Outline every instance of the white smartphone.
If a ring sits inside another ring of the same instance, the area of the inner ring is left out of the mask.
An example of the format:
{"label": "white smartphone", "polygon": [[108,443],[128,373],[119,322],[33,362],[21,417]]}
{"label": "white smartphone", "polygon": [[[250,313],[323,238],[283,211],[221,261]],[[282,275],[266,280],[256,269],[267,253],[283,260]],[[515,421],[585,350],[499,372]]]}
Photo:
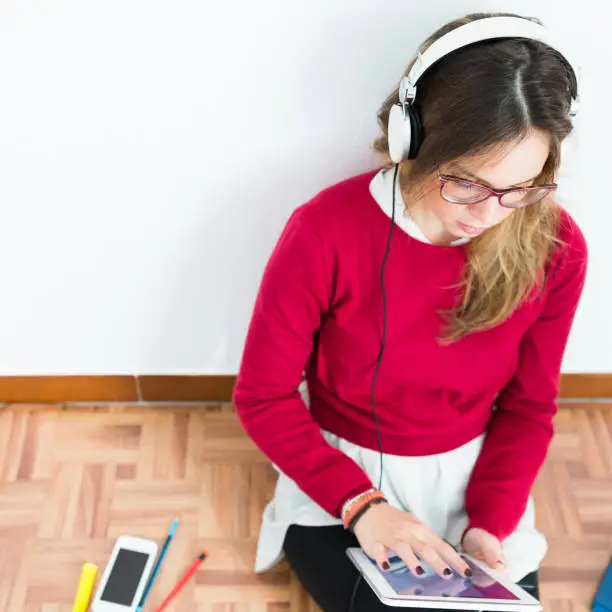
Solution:
{"label": "white smartphone", "polygon": [[348,548],[346,553],[356,566],[382,602],[388,606],[425,609],[432,608],[439,610],[443,609],[500,612],[541,612],[541,603],[502,573],[491,569],[483,563],[465,554],[460,555],[472,569],[473,575],[469,579],[455,573],[447,579],[439,577],[429,565],[420,561],[425,570],[424,575],[419,577],[413,575],[399,557],[394,556],[389,559],[391,568],[383,573],[373,560],[365,554],[361,548]]}
{"label": "white smartphone", "polygon": [[158,547],[154,541],[130,536],[120,536],[117,540],[101,579],[98,589],[92,603],[92,612],[133,612],[137,607],[153,567],[157,553]]}

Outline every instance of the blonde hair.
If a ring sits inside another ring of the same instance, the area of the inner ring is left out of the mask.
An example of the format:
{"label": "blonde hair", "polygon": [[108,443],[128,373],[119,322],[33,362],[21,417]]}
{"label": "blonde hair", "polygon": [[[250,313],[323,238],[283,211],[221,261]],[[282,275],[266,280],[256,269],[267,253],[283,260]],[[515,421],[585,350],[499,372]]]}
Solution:
{"label": "blonde hair", "polygon": [[[560,161],[560,144],[572,129],[569,114],[571,95],[576,86],[572,70],[559,53],[540,42],[522,39],[506,39],[485,42],[454,52],[433,66],[420,81],[417,102],[425,137],[416,159],[400,163],[400,183],[416,190],[434,177],[442,164],[456,159],[485,154],[523,137],[534,129],[539,129],[550,137],[550,152],[536,184],[553,183]],[[545,280],[546,263],[558,245],[559,207],[548,197],[538,203],[516,210],[503,221],[472,240],[467,246],[467,261],[460,285],[461,299],[451,311],[444,313],[447,324],[442,335],[442,341],[453,342],[473,332],[490,329],[504,322],[521,304],[537,295]],[[374,141],[373,148],[387,157],[385,165],[389,165],[387,131],[389,113],[398,96],[397,87],[381,107],[378,117],[383,134]],[[472,14],[447,24],[434,33],[420,48],[421,53],[440,36],[464,23],[501,13]]]}

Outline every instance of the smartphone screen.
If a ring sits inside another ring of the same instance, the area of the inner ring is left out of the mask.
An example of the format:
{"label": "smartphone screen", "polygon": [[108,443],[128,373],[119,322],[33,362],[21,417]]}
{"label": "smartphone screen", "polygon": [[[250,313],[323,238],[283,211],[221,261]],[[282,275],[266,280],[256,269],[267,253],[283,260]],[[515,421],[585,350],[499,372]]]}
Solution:
{"label": "smartphone screen", "polygon": [[104,602],[127,606],[131,606],[141,578],[144,569],[149,558],[149,554],[121,548],[118,553],[114,564],[100,599]]}

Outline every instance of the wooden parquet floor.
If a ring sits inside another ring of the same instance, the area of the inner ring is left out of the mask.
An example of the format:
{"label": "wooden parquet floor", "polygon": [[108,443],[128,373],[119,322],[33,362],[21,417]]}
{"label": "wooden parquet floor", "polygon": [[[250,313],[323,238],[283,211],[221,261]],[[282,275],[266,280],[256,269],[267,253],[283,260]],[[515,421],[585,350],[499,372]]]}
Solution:
{"label": "wooden parquet floor", "polygon": [[[180,518],[180,526],[146,608],[152,610],[202,548],[211,554],[170,610],[185,612],[315,612],[318,608],[307,598],[284,561],[267,574],[255,575],[252,570],[261,512],[274,487],[275,471],[244,433],[230,405],[210,406],[49,406],[0,406],[0,612],[70,612],[82,562],[95,562],[102,573],[115,538],[124,533],[163,541],[172,518]],[[538,525],[549,537],[549,553],[541,570],[543,603],[547,612],[586,612],[612,552],[612,403],[570,404],[557,414],[557,435],[535,488]]]}

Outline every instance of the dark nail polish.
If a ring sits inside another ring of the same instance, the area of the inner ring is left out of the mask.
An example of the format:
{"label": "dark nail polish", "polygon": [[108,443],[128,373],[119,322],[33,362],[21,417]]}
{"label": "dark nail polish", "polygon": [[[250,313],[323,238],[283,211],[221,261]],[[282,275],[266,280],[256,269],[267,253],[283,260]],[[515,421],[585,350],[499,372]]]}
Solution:
{"label": "dark nail polish", "polygon": [[443,574],[447,576],[451,575],[452,572],[451,571],[449,568],[445,568],[443,572]]}
{"label": "dark nail polish", "polygon": [[389,570],[390,568],[390,564],[386,561],[385,560],[382,564],[382,568],[385,570]]}
{"label": "dark nail polish", "polygon": [[469,578],[473,576],[473,573],[471,569],[469,567],[467,570],[466,568],[464,575]]}
{"label": "dark nail polish", "polygon": [[418,565],[415,569],[417,575],[422,575],[424,574],[424,570],[422,566]]}

